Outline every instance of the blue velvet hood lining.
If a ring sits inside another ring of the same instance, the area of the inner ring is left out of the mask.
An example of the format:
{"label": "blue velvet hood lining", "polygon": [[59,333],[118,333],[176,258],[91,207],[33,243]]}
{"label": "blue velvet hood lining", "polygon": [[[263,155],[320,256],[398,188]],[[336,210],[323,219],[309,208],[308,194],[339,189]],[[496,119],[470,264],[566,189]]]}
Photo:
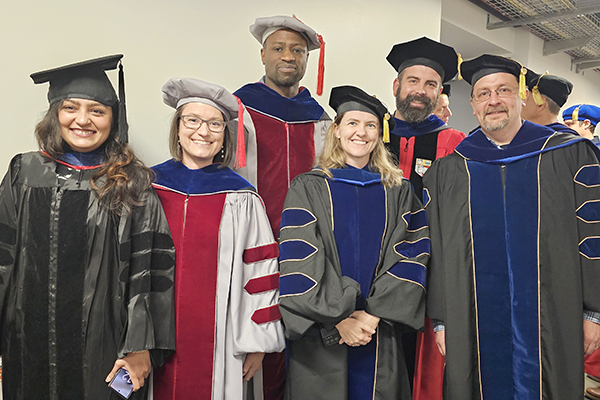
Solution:
{"label": "blue velvet hood lining", "polygon": [[245,106],[288,123],[296,123],[311,122],[320,120],[324,113],[324,110],[311,95],[308,89],[302,87],[298,94],[292,98],[285,98],[262,82],[258,82],[245,85],[234,93],[242,102]]}
{"label": "blue velvet hood lining", "polygon": [[192,195],[199,194],[208,194],[220,192],[244,190],[255,190],[249,182],[239,175],[227,167],[219,168],[221,164],[215,163],[200,169],[194,170],[189,169],[182,163],[171,159],[155,166],[151,168],[155,173],[155,184],[179,192]]}

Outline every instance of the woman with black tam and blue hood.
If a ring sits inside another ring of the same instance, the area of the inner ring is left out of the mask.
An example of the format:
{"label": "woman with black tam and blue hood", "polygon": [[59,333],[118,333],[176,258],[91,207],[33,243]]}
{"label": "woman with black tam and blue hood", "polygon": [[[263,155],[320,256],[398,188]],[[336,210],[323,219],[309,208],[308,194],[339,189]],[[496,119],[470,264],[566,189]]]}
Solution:
{"label": "woman with black tam and blue hood", "polygon": [[285,202],[280,232],[280,308],[288,340],[288,376],[286,384],[286,398],[294,400],[320,398],[332,400],[387,399],[410,399],[411,395],[400,335],[403,326],[419,329],[423,326],[427,260],[429,256],[429,233],[426,215],[408,180],[402,179],[402,173],[393,163],[384,143],[394,122],[385,106],[378,100],[356,87],[344,86],[331,89],[330,106],[338,112],[334,123],[328,130],[323,154],[314,170],[293,179]]}
{"label": "woman with black tam and blue hood", "polygon": [[127,143],[123,82],[121,69],[120,101],[104,70],[116,69],[122,54],[87,61],[37,73],[31,76],[35,83],[50,82],[48,111],[34,131],[41,151],[15,155],[0,187],[0,279],[1,351],[3,362],[3,397],[9,399],[78,399],[93,400],[118,399],[119,395],[106,385],[121,367],[128,372],[134,391],[130,399],[146,399],[148,390],[144,382],[154,366],[161,365],[166,357],[174,351],[173,277],[174,271],[174,249],[167,223],[159,201],[151,186],[151,173],[137,158]]}

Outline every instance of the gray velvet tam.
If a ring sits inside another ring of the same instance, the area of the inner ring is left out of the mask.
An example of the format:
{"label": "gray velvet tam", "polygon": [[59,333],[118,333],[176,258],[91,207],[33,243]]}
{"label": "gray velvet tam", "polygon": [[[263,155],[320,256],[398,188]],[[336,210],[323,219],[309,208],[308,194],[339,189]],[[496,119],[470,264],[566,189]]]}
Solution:
{"label": "gray velvet tam", "polygon": [[207,82],[192,78],[172,78],[163,85],[162,89],[164,103],[176,109],[188,103],[195,102],[211,105],[223,113],[225,120],[228,121],[237,118],[239,106],[236,97],[220,85]]}
{"label": "gray velvet tam", "polygon": [[250,26],[250,31],[255,38],[262,44],[263,44],[270,35],[280,29],[287,29],[295,31],[304,36],[307,41],[307,46],[309,51],[320,48],[320,42],[316,31],[299,20],[294,16],[273,16],[269,17],[263,17],[255,19],[255,23]]}

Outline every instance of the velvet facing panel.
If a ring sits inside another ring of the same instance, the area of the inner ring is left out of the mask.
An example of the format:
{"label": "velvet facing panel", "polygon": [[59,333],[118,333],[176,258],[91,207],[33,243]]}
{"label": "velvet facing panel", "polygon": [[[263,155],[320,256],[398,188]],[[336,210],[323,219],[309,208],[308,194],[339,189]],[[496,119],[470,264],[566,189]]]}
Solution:
{"label": "velvet facing panel", "polygon": [[482,394],[485,400],[506,399],[540,399],[541,370],[540,363],[538,233],[539,228],[538,193],[538,157],[531,157],[506,165],[485,164],[472,161],[467,162],[470,179],[470,201],[472,225],[478,337]]}
{"label": "velvet facing panel", "polygon": [[[334,224],[334,233],[343,275],[351,278],[359,283],[362,296],[357,299],[356,309],[360,310],[365,308],[365,300],[369,295],[371,285],[380,257],[381,248],[387,220],[385,188],[380,183],[360,185],[348,183],[344,180],[327,181],[331,194]],[[373,335],[371,342],[364,346],[348,347],[348,400],[354,400],[364,399],[373,397],[377,364],[377,335]],[[360,170],[353,170],[349,171],[356,174],[364,172]]]}

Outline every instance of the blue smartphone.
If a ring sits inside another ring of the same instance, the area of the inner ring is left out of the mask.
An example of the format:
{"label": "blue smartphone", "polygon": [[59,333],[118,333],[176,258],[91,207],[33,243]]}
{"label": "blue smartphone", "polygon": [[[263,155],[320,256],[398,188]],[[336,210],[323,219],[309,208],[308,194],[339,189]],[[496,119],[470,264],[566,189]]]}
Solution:
{"label": "blue smartphone", "polygon": [[123,368],[120,368],[115,375],[109,384],[108,383],[109,387],[116,391],[122,398],[128,399],[131,395],[133,391],[133,385],[127,370]]}

